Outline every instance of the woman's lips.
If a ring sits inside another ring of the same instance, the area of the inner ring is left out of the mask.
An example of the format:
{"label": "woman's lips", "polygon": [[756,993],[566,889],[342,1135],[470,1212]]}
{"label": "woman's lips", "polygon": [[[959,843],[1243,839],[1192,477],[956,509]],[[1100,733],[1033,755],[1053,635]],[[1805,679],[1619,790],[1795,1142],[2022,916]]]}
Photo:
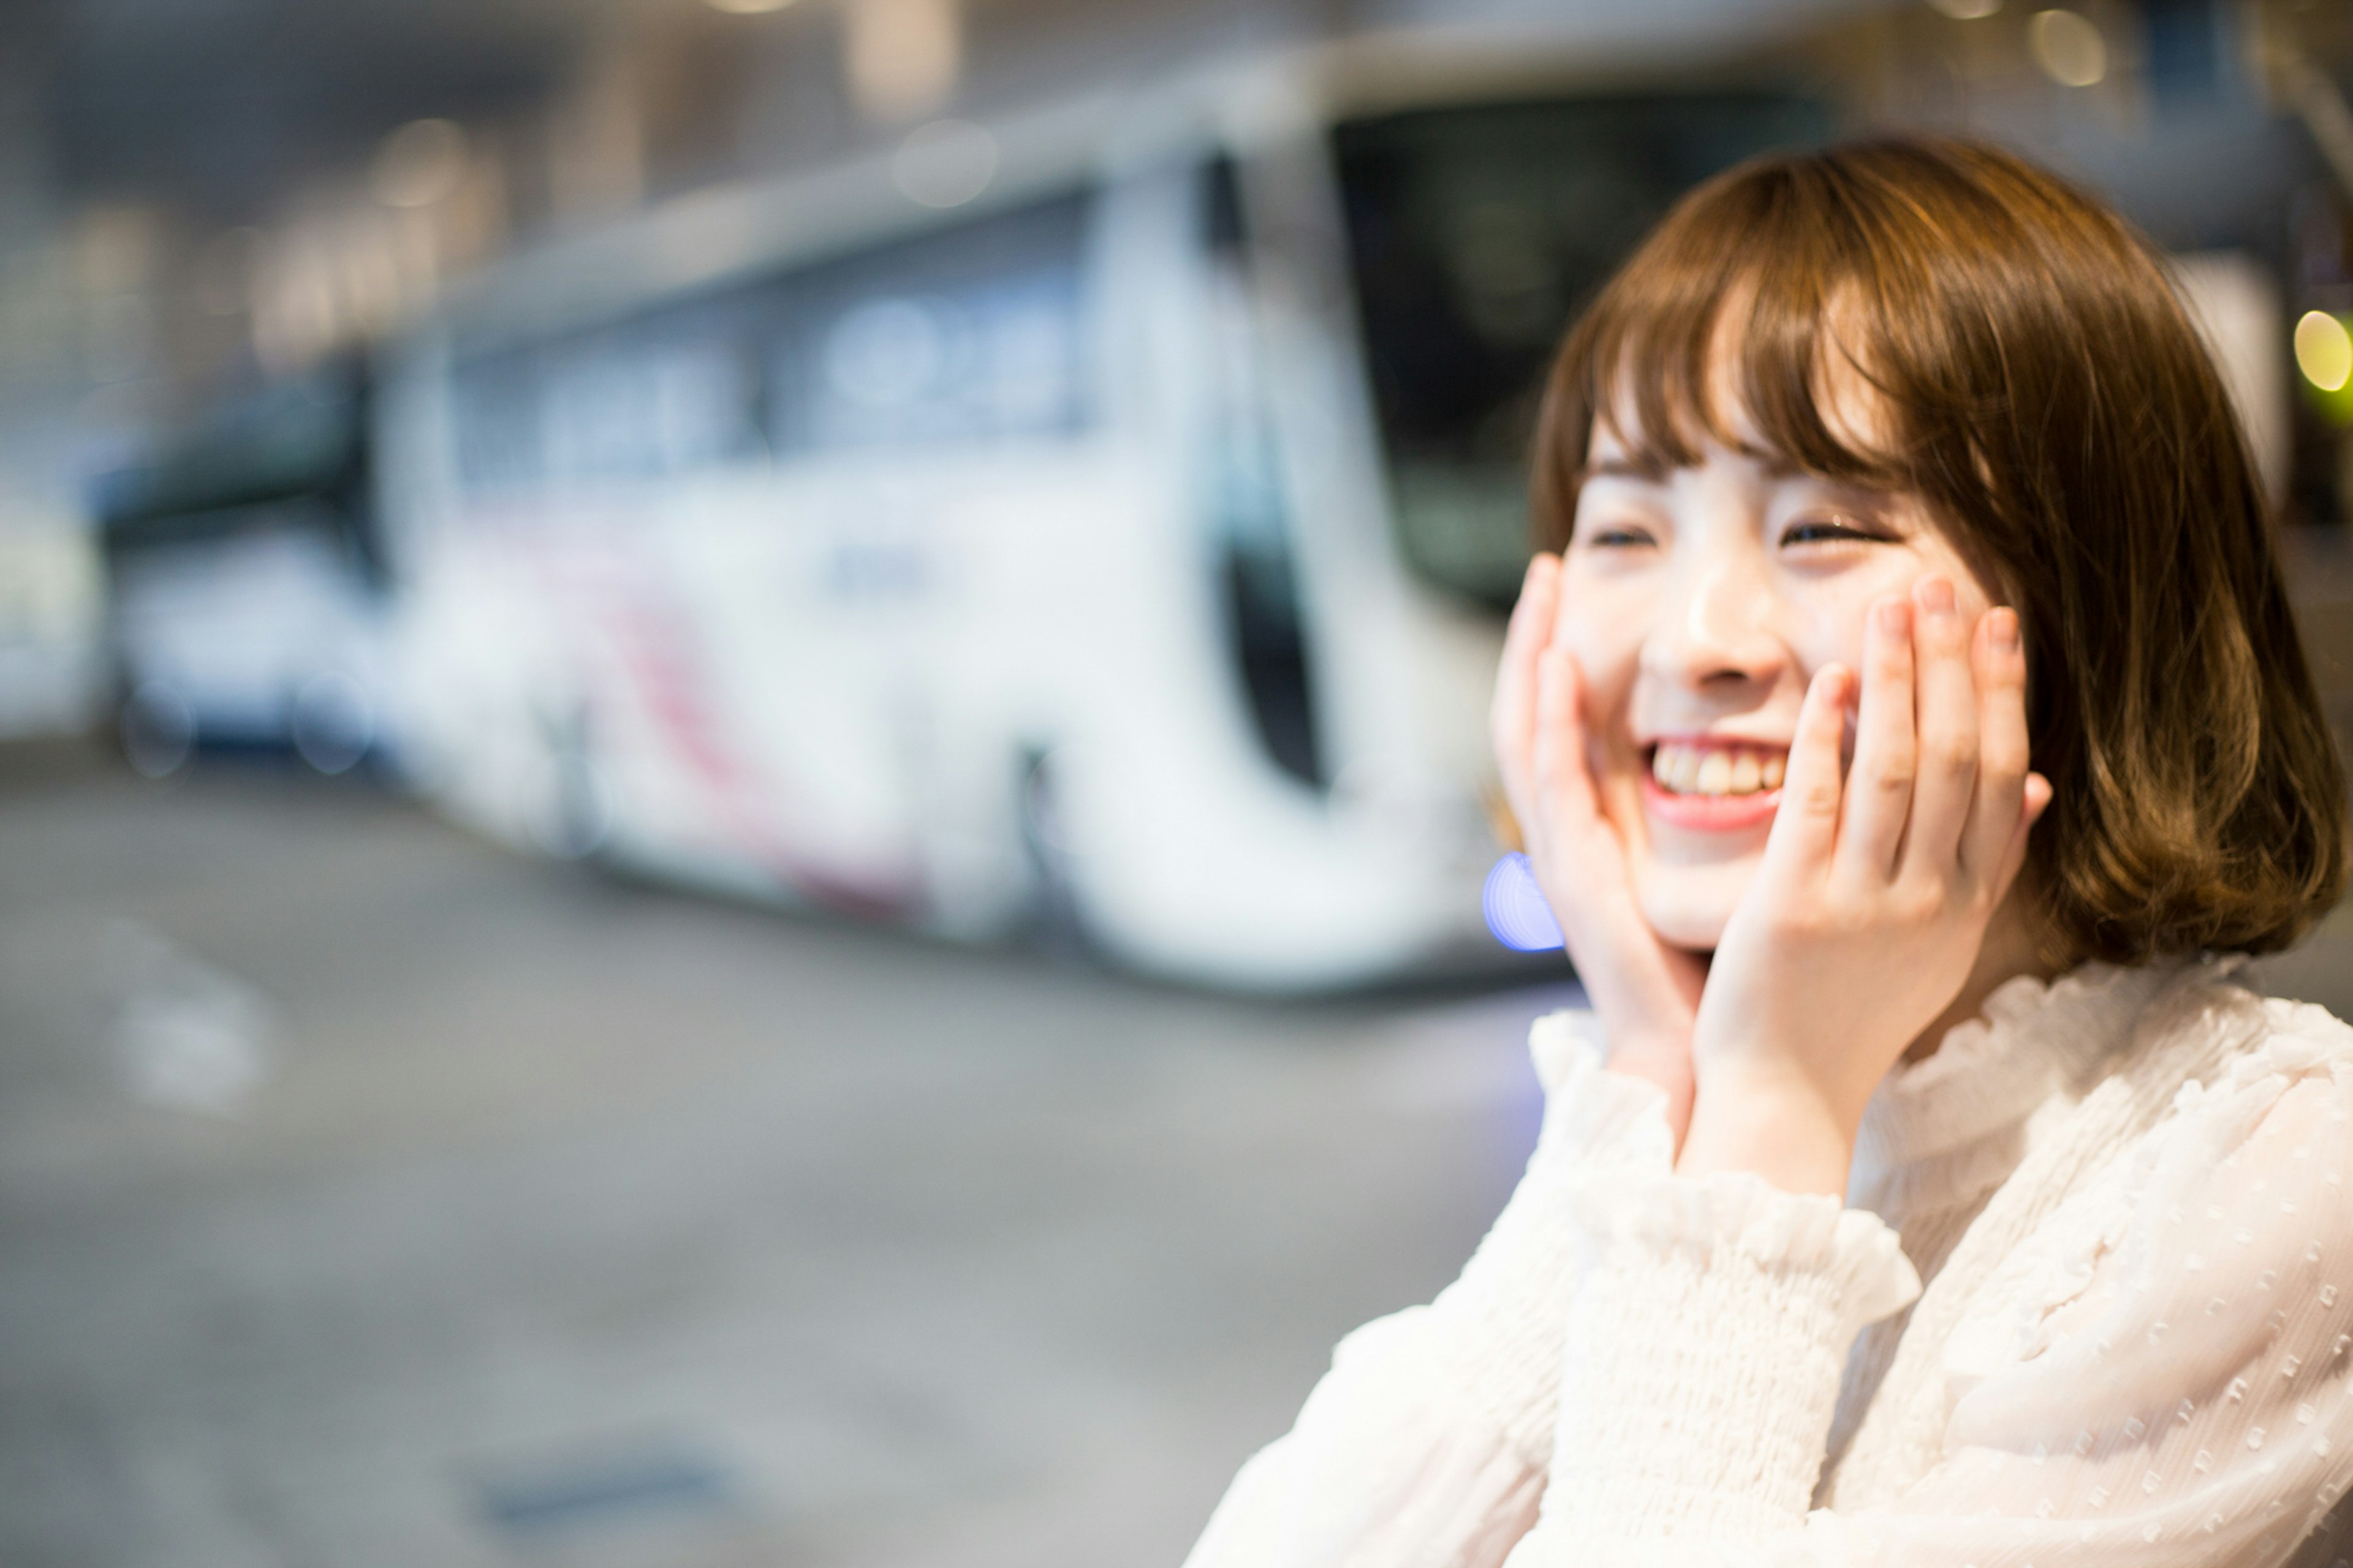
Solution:
{"label": "woman's lips", "polygon": [[1769,823],[1781,804],[1781,773],[1788,760],[1783,751],[1753,744],[1725,744],[1708,736],[1687,740],[1663,740],[1651,748],[1639,779],[1642,788],[1642,808],[1656,822],[1704,834],[1732,834]]}

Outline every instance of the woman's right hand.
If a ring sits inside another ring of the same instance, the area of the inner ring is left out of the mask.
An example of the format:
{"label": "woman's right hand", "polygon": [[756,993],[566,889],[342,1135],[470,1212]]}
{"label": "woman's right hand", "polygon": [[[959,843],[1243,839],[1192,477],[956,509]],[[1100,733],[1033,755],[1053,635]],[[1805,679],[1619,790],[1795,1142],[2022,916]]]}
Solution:
{"label": "woman's right hand", "polygon": [[1553,642],[1558,610],[1561,560],[1540,552],[1531,563],[1509,625],[1490,719],[1504,794],[1534,870],[1564,935],[1566,948],[1609,1039],[1610,1069],[1649,1079],[1666,1093],[1669,1123],[1679,1148],[1688,1123],[1695,1088],[1690,1042],[1706,969],[1703,957],[1662,942],[1636,904],[1624,844],[1600,807],[1588,753],[1583,684],[1574,657]]}

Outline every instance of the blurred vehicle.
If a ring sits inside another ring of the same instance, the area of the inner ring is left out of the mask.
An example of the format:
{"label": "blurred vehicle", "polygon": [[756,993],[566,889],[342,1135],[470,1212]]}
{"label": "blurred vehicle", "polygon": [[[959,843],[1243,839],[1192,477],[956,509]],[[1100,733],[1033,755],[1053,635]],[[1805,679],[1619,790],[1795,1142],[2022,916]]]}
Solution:
{"label": "blurred vehicle", "polygon": [[387,363],[379,410],[388,536],[403,585],[404,746],[418,776],[456,814],[512,842],[977,939],[1047,919],[1128,965],[1227,985],[1312,988],[1502,957],[1481,926],[1478,885],[1493,857],[1484,712],[1503,621],[1526,557],[1523,452],[1548,353],[1573,310],[1680,191],[1747,154],[1831,132],[1820,103],[1768,86],[1660,91],[1431,58],[1335,54],[998,124],[928,126],[892,159],[767,188],[700,195],[505,265],[451,303]]}
{"label": "blurred vehicle", "polygon": [[346,368],[269,388],[161,445],[143,461],[104,475],[92,496],[107,574],[108,640],[120,690],[119,719],[125,752],[139,771],[159,776],[180,767],[198,746],[290,748],[323,773],[343,773],[381,747],[388,584],[375,511],[363,376]]}

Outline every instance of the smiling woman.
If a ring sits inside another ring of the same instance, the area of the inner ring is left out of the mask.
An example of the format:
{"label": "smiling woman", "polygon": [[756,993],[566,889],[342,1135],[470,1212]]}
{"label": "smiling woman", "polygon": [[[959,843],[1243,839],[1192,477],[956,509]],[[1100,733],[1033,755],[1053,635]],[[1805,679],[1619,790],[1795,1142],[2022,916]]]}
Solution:
{"label": "smiling woman", "polygon": [[2331,1510],[2353,1484],[2353,1031],[2318,1009],[2261,997],[2242,957],[2289,944],[2336,900],[2347,879],[2346,788],[2295,638],[2253,469],[2224,391],[2147,246],[2097,204],[2007,154],[1965,143],[1873,142],[1747,163],[1685,197],[1599,299],[1557,357],[1534,450],[1539,542],[1508,634],[1492,721],[1504,792],[1592,1008],[1540,1021],[1531,1043],[1549,1096],[1546,1129],[1519,1190],[1455,1286],[1346,1339],[1293,1431],[1243,1468],[1192,1563],[1834,1564],[2273,1564],[2341,1557]]}
{"label": "smiling woman", "polygon": [[2343,862],[2342,786],[2277,574],[2258,487],[2226,392],[2150,252],[2114,216],[2016,161],[1981,150],[1886,145],[1715,183],[1679,208],[1584,320],[1556,363],[1534,477],[1542,543],[1557,550],[1584,521],[1588,480],[1638,470],[1669,488],[1704,484],[1695,460],[1712,446],[1758,459],[1750,491],[1779,508],[1781,576],[1819,629],[1833,596],[1852,624],[1871,592],[1911,578],[1885,555],[1925,557],[2019,610],[2030,664],[2030,722],[2037,767],[2055,786],[2052,828],[2035,837],[2029,871],[2049,905],[2051,960],[2140,962],[2168,951],[2284,947],[2332,900]]}

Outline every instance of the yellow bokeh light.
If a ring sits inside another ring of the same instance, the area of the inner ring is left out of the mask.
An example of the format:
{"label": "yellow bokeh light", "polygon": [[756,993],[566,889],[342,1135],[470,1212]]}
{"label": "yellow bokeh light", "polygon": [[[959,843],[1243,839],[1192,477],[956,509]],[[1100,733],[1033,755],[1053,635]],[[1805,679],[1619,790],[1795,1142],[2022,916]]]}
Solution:
{"label": "yellow bokeh light", "polygon": [[2097,26],[2080,13],[2063,8],[2042,11],[2030,18],[2027,30],[2028,47],[2036,62],[2051,79],[2067,87],[2087,87],[2102,81],[2107,71],[2107,45]]}
{"label": "yellow bokeh light", "polygon": [[2353,335],[2337,317],[2316,310],[2306,314],[2298,322],[2294,334],[2294,351],[2299,369],[2315,386],[2328,393],[2342,390],[2353,377]]}
{"label": "yellow bokeh light", "polygon": [[754,15],[769,13],[784,9],[793,0],[708,0],[714,8],[730,14],[742,15]]}

